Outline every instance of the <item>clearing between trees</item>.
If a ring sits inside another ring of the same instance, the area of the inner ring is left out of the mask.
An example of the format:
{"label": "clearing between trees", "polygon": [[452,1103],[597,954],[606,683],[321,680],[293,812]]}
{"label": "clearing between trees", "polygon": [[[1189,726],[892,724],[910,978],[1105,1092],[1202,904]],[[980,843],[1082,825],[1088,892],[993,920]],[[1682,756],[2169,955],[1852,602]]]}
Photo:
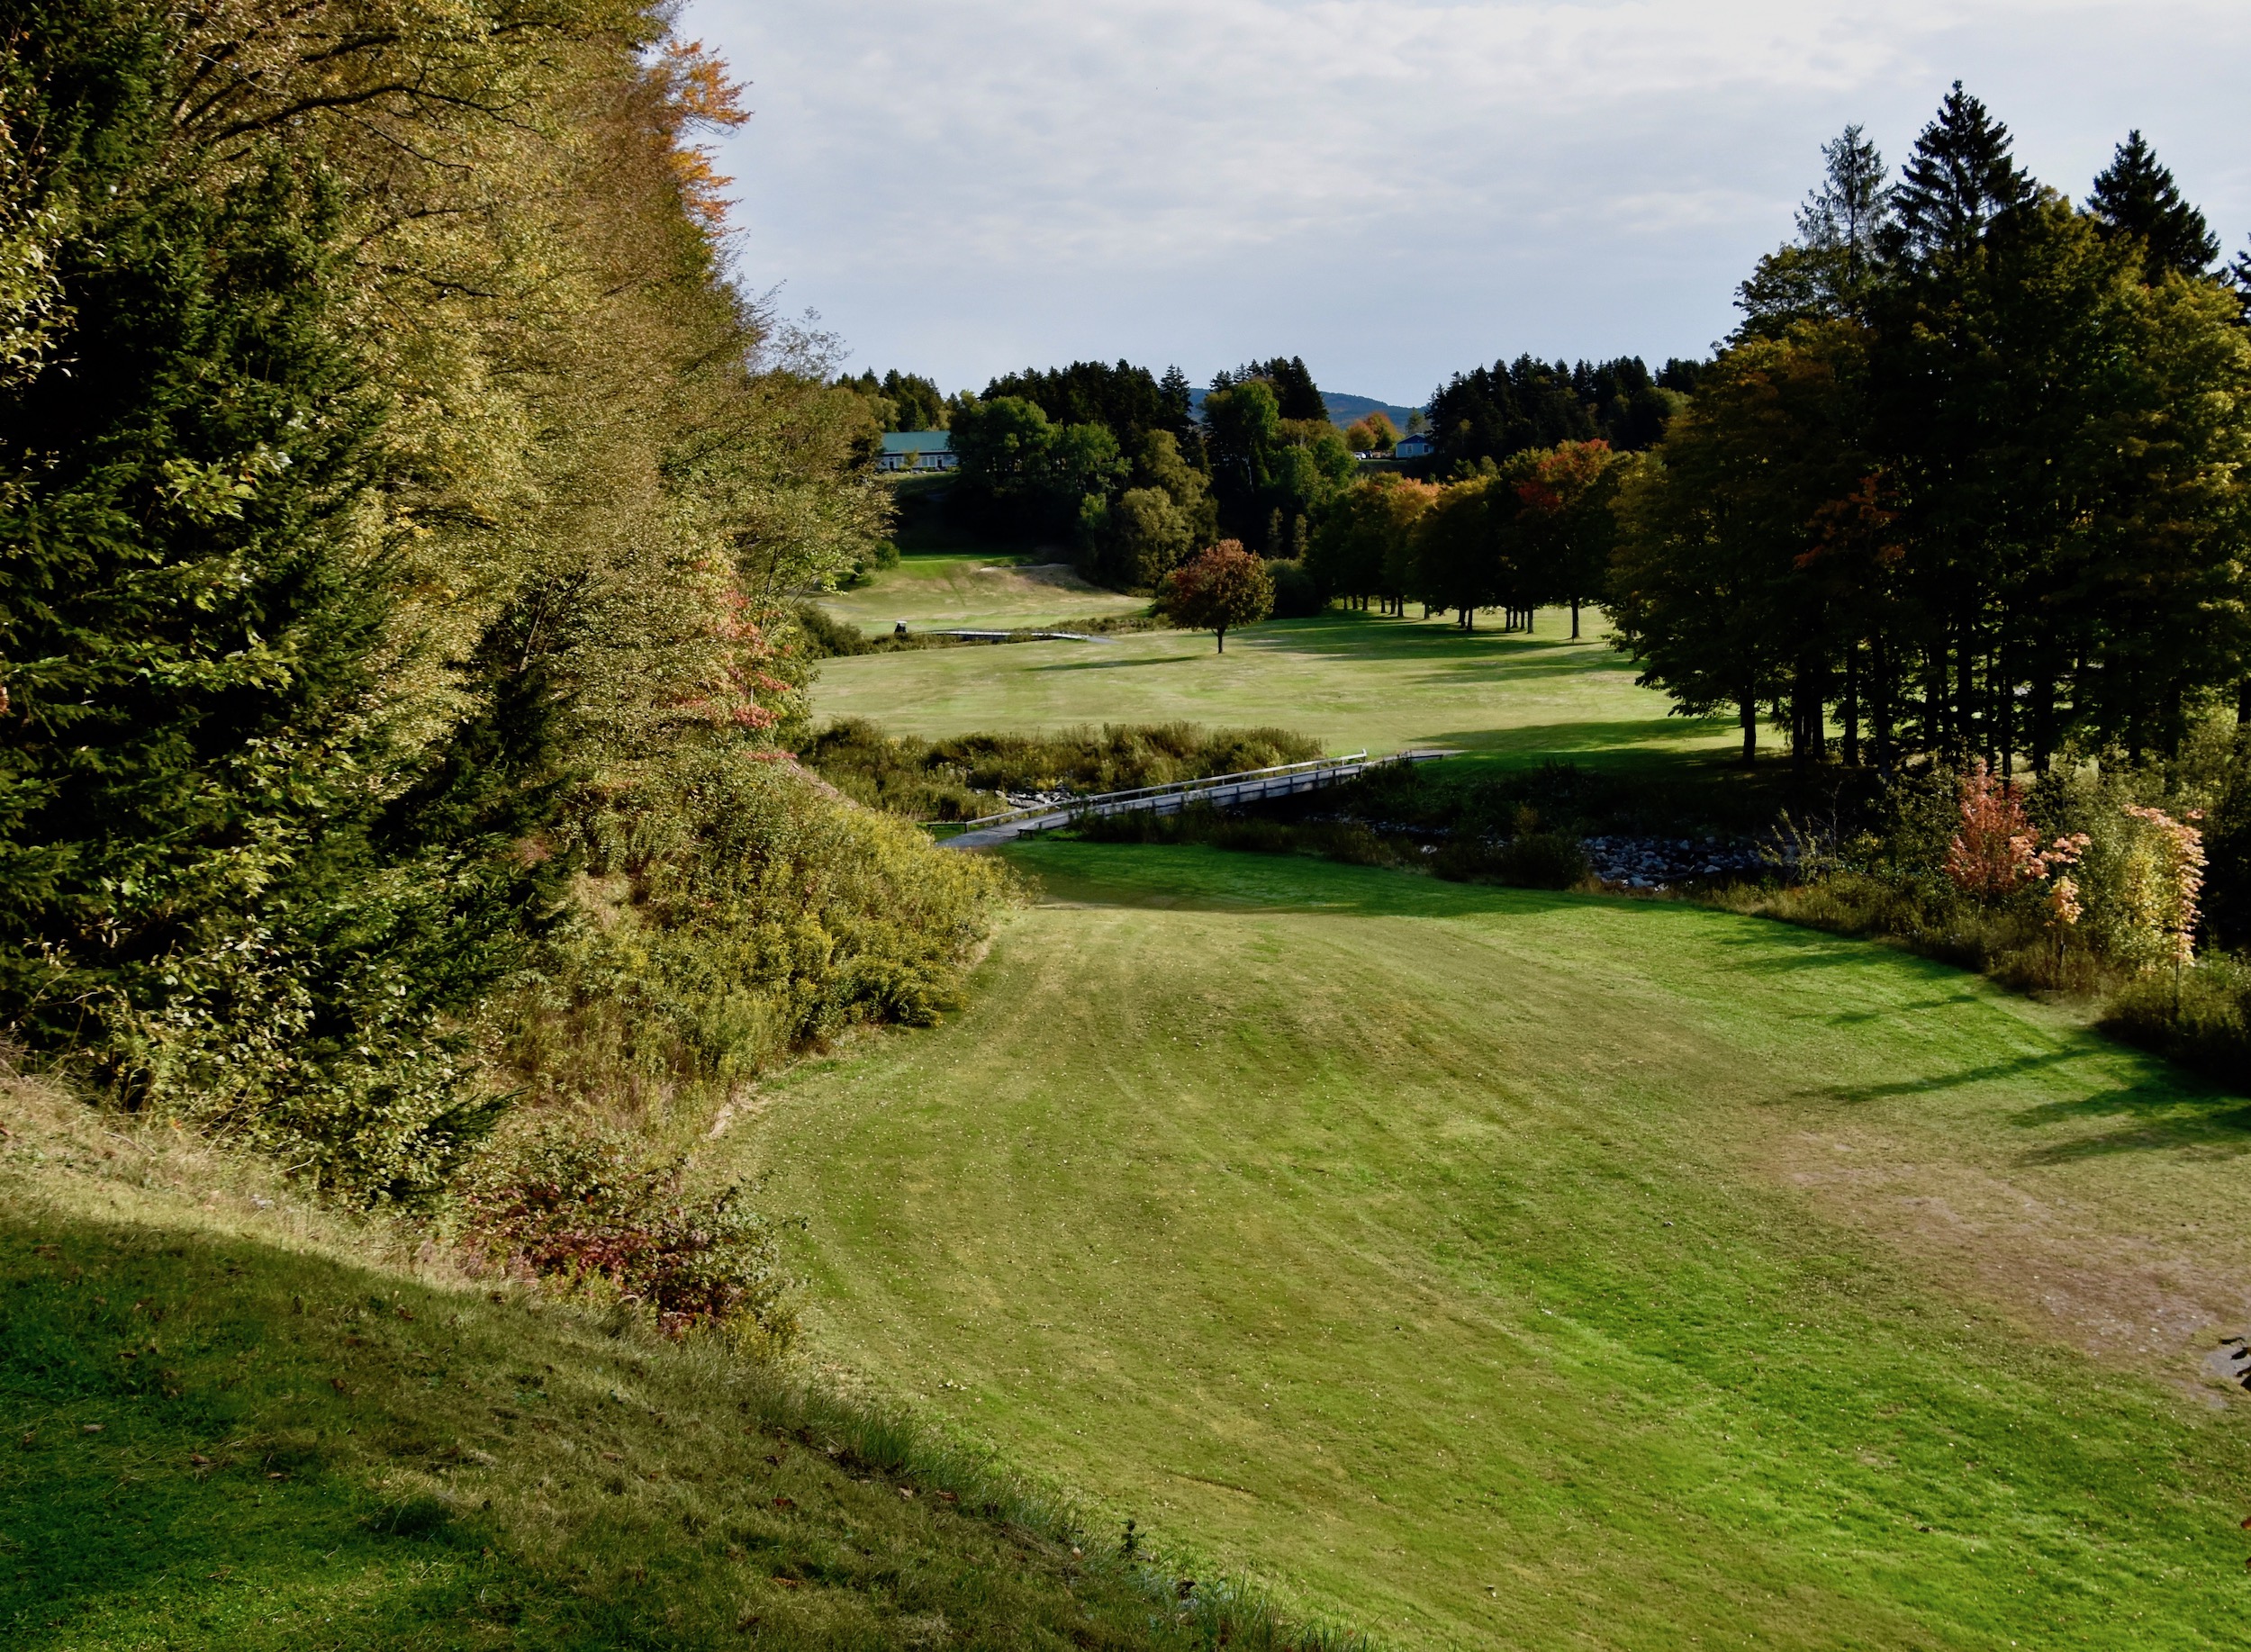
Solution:
{"label": "clearing between trees", "polygon": [[772,1082],[715,1146],[710,1174],[766,1176],[769,1207],[809,1215],[813,1351],[1143,1530],[1403,1646],[2202,1647],[2237,1615],[2251,1433],[2241,1395],[2205,1369],[2221,1338],[2251,1330],[2251,1248],[2230,1213],[2239,1192],[2244,1104],[1970,976],[1883,948],[1695,907],[1468,887],[1296,859],[1049,841],[1010,855],[1047,893],[1005,925],[963,1015],[936,1032],[882,1035]]}
{"label": "clearing between trees", "polygon": [[[1568,615],[1543,611],[1533,634],[1458,630],[1445,619],[1424,622],[1337,610],[1313,618],[1270,621],[1232,634],[1228,652],[1217,655],[1205,634],[1155,631],[1098,643],[1050,643],[873,654],[827,661],[812,693],[821,722],[868,718],[889,732],[932,738],[973,731],[1047,732],[1088,725],[1189,721],[1232,727],[1278,725],[1305,733],[1333,752],[1449,745],[1476,755],[1519,761],[1659,761],[1728,750],[1736,735],[1727,719],[1671,717],[1664,696],[1634,685],[1635,667],[1610,646],[1599,615],[1586,614],[1581,642],[1569,641]],[[912,600],[885,573],[872,589],[898,591],[895,605]],[[1074,597],[1052,603],[1059,618]]]}
{"label": "clearing between trees", "polygon": [[1008,550],[990,554],[922,554],[902,557],[896,567],[876,573],[869,583],[822,596],[819,602],[836,617],[872,635],[887,634],[902,618],[917,630],[939,627],[1003,628],[1059,625],[1067,620],[1143,613],[1149,602],[1089,584],[1068,564]]}

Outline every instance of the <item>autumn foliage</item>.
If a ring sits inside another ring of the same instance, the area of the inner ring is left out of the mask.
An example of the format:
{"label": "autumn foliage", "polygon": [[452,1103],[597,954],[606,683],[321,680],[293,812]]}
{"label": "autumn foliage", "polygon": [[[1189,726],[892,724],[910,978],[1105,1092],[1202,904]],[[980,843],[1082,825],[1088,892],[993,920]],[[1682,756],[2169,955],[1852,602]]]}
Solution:
{"label": "autumn foliage", "polygon": [[1203,551],[1169,575],[1162,600],[1166,613],[1188,628],[1215,630],[1221,653],[1226,630],[1265,618],[1273,609],[1273,582],[1262,562],[1236,540],[1225,540]]}

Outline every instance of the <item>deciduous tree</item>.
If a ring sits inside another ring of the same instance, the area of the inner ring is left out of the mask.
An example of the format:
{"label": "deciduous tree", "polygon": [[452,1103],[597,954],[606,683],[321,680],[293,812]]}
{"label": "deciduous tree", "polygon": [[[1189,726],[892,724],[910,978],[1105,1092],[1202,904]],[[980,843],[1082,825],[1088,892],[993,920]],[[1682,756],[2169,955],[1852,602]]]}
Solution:
{"label": "deciduous tree", "polygon": [[1163,600],[1167,614],[1189,628],[1215,630],[1218,653],[1223,653],[1226,630],[1263,618],[1273,609],[1273,582],[1263,562],[1237,541],[1226,540],[1206,549],[1170,574]]}

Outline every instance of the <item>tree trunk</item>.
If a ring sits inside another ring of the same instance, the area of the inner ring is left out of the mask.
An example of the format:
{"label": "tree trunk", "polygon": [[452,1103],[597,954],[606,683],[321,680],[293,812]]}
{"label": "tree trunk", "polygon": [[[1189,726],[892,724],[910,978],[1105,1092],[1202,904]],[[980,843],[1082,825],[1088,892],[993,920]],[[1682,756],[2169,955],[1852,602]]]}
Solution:
{"label": "tree trunk", "polygon": [[1754,699],[1747,695],[1739,700],[1739,711],[1743,740],[1743,762],[1746,766],[1755,766],[1757,744],[1757,706]]}
{"label": "tree trunk", "polygon": [[1933,753],[1941,752],[1946,743],[1946,728],[1944,714],[1944,687],[1946,673],[1942,653],[1935,649],[1926,653],[1924,664],[1924,703],[1923,707],[1924,743],[1926,749]]}
{"label": "tree trunk", "polygon": [[1979,744],[1979,728],[1975,703],[1976,652],[1974,644],[1975,624],[1966,612],[1961,617],[1956,678],[1957,710],[1955,737],[1960,751],[1960,760],[1965,762]]}
{"label": "tree trunk", "polygon": [[1848,644],[1844,659],[1844,685],[1841,705],[1843,722],[1843,761],[1848,767],[1857,770],[1860,765],[1858,682],[1858,660],[1859,645],[1857,640]]}
{"label": "tree trunk", "polygon": [[1225,627],[1216,628],[1216,652],[1224,654]]}
{"label": "tree trunk", "polygon": [[1890,651],[1881,636],[1873,644],[1872,665],[1874,679],[1871,699],[1872,703],[1874,757],[1877,771],[1889,777],[1893,760],[1893,738],[1892,727],[1894,686]]}
{"label": "tree trunk", "polygon": [[[1574,597],[1570,602],[1571,622],[1570,639],[1576,641],[1580,639],[1580,605],[1578,598]],[[2251,692],[2251,682],[2246,682],[2246,692]]]}

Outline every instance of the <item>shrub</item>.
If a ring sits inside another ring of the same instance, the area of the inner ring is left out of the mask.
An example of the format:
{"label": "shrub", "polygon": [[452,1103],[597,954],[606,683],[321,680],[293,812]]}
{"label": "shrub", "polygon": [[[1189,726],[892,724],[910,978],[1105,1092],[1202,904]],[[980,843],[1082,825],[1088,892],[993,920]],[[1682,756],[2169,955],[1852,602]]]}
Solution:
{"label": "shrub", "polygon": [[1065,730],[1053,735],[972,734],[935,742],[887,735],[865,720],[845,720],[817,735],[804,752],[807,763],[838,788],[863,803],[927,821],[971,819],[1008,807],[1002,793],[1063,790],[1083,794],[1156,785],[1302,761],[1321,755],[1318,743],[1280,728],[1208,729],[1189,723]]}
{"label": "shrub", "polygon": [[492,1262],[562,1288],[605,1293],[628,1311],[646,1312],[660,1331],[674,1338],[697,1330],[717,1331],[764,1351],[782,1352],[796,1331],[775,1227],[744,1205],[739,1187],[692,1198],[683,1189],[685,1157],[651,1160],[630,1137],[595,1126],[550,1124],[532,1133],[470,1183],[462,1198],[466,1241]]}
{"label": "shrub", "polygon": [[700,1109],[729,1087],[797,1049],[817,1046],[860,1022],[929,1025],[957,998],[963,963],[1015,886],[1000,863],[938,848],[909,824],[841,799],[791,762],[721,750],[631,787],[592,798],[570,817],[566,833],[587,869],[577,882],[574,920],[555,939],[540,973],[508,1007],[505,1055],[538,1099],[640,1116]]}
{"label": "shrub", "polygon": [[2154,1050],[2240,1088],[2251,1073],[2251,961],[2221,954],[2211,954],[2176,976],[2169,971],[2143,974],[2123,985],[2105,1007],[2100,1024],[2106,1032]]}
{"label": "shrub", "polygon": [[1510,841],[1500,855],[1500,881],[1517,887],[1548,889],[1565,889],[1577,887],[1591,878],[1591,867],[1584,850],[1577,839],[1553,832],[1530,832]]}
{"label": "shrub", "polygon": [[836,618],[816,603],[805,602],[795,605],[793,617],[803,639],[807,656],[815,659],[849,656],[875,651],[875,645],[854,627]]}

